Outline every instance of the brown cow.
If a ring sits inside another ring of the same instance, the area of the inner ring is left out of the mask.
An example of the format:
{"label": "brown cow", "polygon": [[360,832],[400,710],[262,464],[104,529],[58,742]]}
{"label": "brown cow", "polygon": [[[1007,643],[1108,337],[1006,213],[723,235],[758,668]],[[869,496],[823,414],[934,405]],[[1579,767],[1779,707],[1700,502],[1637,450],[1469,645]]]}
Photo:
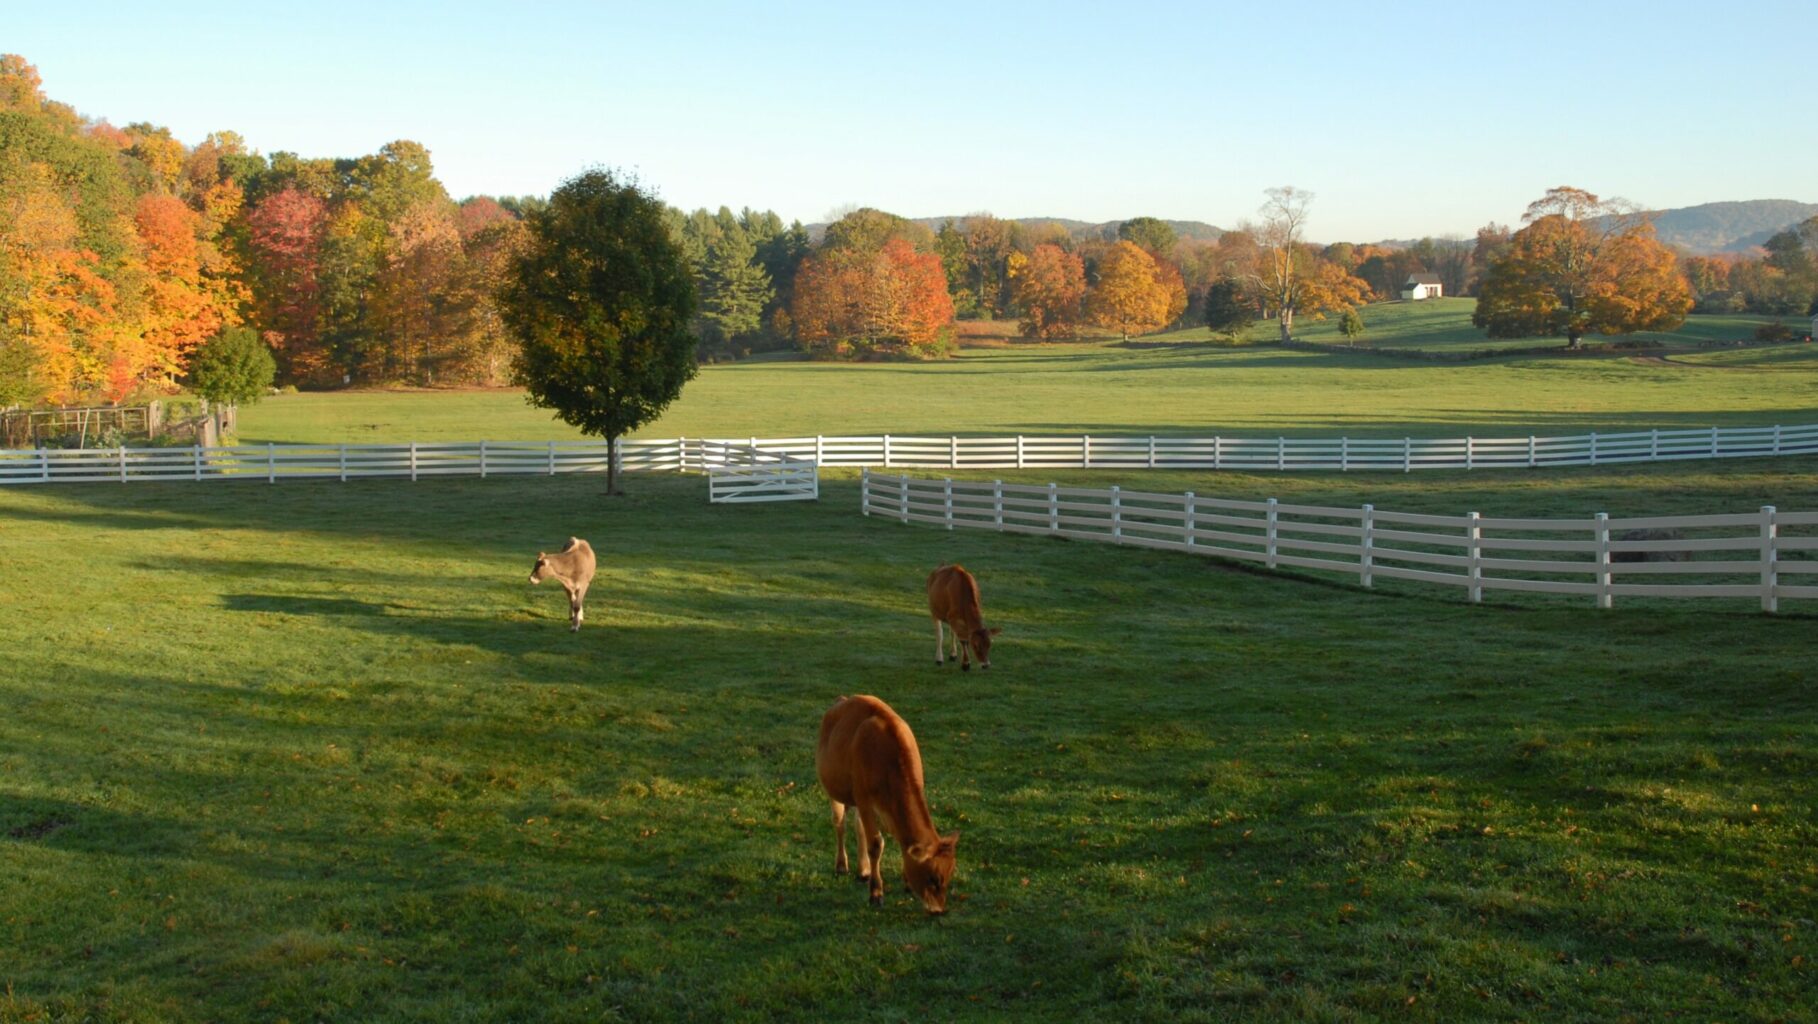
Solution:
{"label": "brown cow", "polygon": [[845,839],[845,819],[848,808],[856,808],[859,819],[859,880],[868,883],[870,904],[882,905],[881,857],[884,831],[889,831],[901,847],[904,883],[931,915],[945,912],[949,884],[955,868],[958,833],[940,836],[932,823],[925,798],[922,765],[916,741],[907,723],[876,696],[841,697],[822,717],[815,761],[820,782],[830,798],[836,841],[835,872],[844,874],[848,868]]}
{"label": "brown cow", "polygon": [[578,632],[584,617],[583,602],[596,568],[596,560],[593,550],[587,541],[572,537],[560,553],[552,554],[540,552],[529,578],[531,584],[537,584],[552,576],[560,582],[568,594],[571,614],[571,632]]}
{"label": "brown cow", "polygon": [[936,630],[936,665],[943,665],[943,625],[950,636],[953,656],[960,659],[962,672],[971,669],[968,653],[978,661],[981,669],[988,669],[991,638],[1001,633],[1001,628],[984,628],[977,580],[960,565],[942,565],[929,575],[926,586],[930,614]]}

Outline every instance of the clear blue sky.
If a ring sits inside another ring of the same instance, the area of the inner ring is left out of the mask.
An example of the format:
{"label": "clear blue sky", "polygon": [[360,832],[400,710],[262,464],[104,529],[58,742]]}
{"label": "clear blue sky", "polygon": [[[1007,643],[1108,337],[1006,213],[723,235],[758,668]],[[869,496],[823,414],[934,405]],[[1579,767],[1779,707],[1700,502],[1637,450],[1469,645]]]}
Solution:
{"label": "clear blue sky", "polygon": [[810,222],[845,204],[873,205],[913,217],[971,212],[1104,220],[1144,215],[1232,224],[1254,214],[1266,187],[1288,183],[1316,193],[1309,236],[1325,241],[1467,233],[1491,219],[1510,223],[1547,188],[1564,183],[1658,207],[1763,197],[1818,202],[1818,2],[1529,2],[1516,4],[984,2],[856,3],[344,3],[27,3],[6,3],[0,47],[38,64],[49,95],[118,124],[149,119],[193,143],[214,129],[236,129],[258,150],[353,157],[399,137],[423,141],[453,195],[542,193],[592,163],[631,169],[674,205],[768,208]]}

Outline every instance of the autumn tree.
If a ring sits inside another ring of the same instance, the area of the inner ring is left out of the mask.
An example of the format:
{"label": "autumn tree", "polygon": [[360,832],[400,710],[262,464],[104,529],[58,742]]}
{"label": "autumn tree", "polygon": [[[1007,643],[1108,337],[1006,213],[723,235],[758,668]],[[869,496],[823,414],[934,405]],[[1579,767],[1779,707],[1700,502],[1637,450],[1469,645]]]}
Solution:
{"label": "autumn tree", "polygon": [[319,335],[322,248],[329,219],[326,201],[292,185],[261,199],[247,214],[247,246],[251,254],[249,274],[257,322],[267,330],[287,378],[310,381],[325,376],[328,359]]}
{"label": "autumn tree", "polygon": [[1020,261],[1012,281],[1015,303],[1022,310],[1021,331],[1025,336],[1045,339],[1075,337],[1084,314],[1084,298],[1087,290],[1083,263],[1079,257],[1052,244],[1043,244],[1035,247],[1026,260]]}
{"label": "autumn tree", "polygon": [[604,170],[591,170],[567,181],[550,196],[548,207],[528,217],[529,236],[501,295],[501,312],[522,345],[513,369],[532,406],[554,409],[563,421],[609,440],[608,493],[618,493],[619,438],[658,415],[696,374],[696,338],[689,329],[698,301],[689,267],[665,223],[665,204],[638,184]]}
{"label": "autumn tree", "polygon": [[1266,190],[1268,198],[1261,210],[1263,221],[1259,229],[1260,259],[1253,273],[1253,285],[1277,318],[1281,341],[1291,340],[1293,317],[1304,304],[1306,285],[1311,259],[1303,249],[1303,236],[1312,194],[1290,185]]}
{"label": "autumn tree", "polygon": [[1561,186],[1531,205],[1523,218],[1526,226],[1512,236],[1505,251],[1491,266],[1482,286],[1472,321],[1494,339],[1545,335],[1564,336],[1574,349],[1585,334],[1618,335],[1644,330],[1671,330],[1681,325],[1693,302],[1672,250],[1656,240],[1651,223],[1583,190]]}
{"label": "autumn tree", "polygon": [[[1098,325],[1117,329],[1126,341],[1131,334],[1156,330],[1168,324],[1179,311],[1173,309],[1176,296],[1172,292],[1154,258],[1132,241],[1117,242],[1099,263],[1098,280],[1087,300],[1092,321]],[[1183,289],[1177,298],[1184,309],[1185,297]]]}
{"label": "autumn tree", "polygon": [[939,353],[955,313],[938,254],[919,251],[903,239],[890,239],[874,254],[851,248],[827,249],[806,258],[796,276],[791,313],[800,344],[810,352],[829,357],[862,357],[884,355],[924,356]]}

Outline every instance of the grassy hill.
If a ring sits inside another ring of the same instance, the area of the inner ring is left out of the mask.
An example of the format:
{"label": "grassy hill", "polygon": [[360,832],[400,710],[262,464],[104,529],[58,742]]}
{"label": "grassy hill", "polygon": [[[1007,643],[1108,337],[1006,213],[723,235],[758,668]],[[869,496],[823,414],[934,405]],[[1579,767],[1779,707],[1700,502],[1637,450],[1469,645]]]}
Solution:
{"label": "grassy hill", "polygon": [[[859,516],[851,476],[831,476],[818,504],[710,507],[698,477],[636,477],[630,498],[602,502],[596,478],[0,489],[0,552],[0,624],[0,973],[0,1020],[1244,1020],[1793,1019],[1809,1001],[1818,697],[1810,682],[1811,619],[1667,604],[1596,613],[1579,601],[1473,606],[1385,585],[1383,594],[1235,570],[1179,554],[914,527]],[[817,718],[838,693],[882,695],[910,720],[921,742],[935,822],[963,834],[951,914],[930,920],[900,891],[897,849],[886,847],[886,906],[832,873],[831,828],[811,767]],[[1533,513],[1610,501],[1730,510],[1774,493],[1786,508],[1818,504],[1810,462],[1513,476],[1254,478],[1182,474],[1148,485],[1345,500],[1365,486],[1382,507]],[[918,597],[921,575],[940,560],[962,560],[981,575],[988,621],[1004,627],[988,674],[936,670]],[[605,554],[584,629],[571,637],[561,594],[524,583],[533,552],[576,533]]]}
{"label": "grassy hill", "polygon": [[[1669,359],[1523,357],[1457,364],[1389,360],[1365,355],[1211,346],[1203,328],[1131,343],[1014,344],[964,351],[955,359],[924,363],[836,364],[780,359],[705,366],[666,415],[640,432],[645,436],[715,436],[865,433],[1195,433],[1386,436],[1435,436],[1560,433],[1660,426],[1800,422],[1818,418],[1818,355],[1807,346],[1737,352],[1715,361],[1695,352]],[[241,437],[254,442],[534,439],[577,436],[515,391],[415,392],[368,391],[283,395],[242,410]],[[1468,325],[1469,299],[1438,303],[1387,304],[1366,310],[1367,343],[1483,347]],[[1722,319],[1697,321],[1680,333],[1725,335],[1747,325]],[[1304,336],[1336,341],[1336,324],[1307,324]]]}

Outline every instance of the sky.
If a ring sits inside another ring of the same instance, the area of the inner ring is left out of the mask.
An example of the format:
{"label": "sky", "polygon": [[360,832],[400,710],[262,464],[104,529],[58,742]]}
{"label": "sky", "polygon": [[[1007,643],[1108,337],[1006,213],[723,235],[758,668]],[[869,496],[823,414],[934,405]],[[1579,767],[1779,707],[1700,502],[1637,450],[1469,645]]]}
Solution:
{"label": "sky", "polygon": [[1818,203],[1818,2],[1681,3],[1676,0],[1426,4],[1155,2],[944,3],[464,2],[81,3],[2,0],[0,48],[37,64],[48,96],[119,125],[150,120],[192,145],[213,130],[234,129],[259,151],[357,157],[398,138],[425,143],[450,194],[544,194],[590,165],[627,169],[674,206],[770,209],[807,223],[859,204],[913,217],[969,214],[1109,220],[1145,215],[1231,226],[1255,215],[1268,187],[1290,184],[1315,194],[1307,237],[1323,241],[1466,235],[1488,221],[1511,223],[1548,188],[1565,184],[1659,208],[1768,197]]}

